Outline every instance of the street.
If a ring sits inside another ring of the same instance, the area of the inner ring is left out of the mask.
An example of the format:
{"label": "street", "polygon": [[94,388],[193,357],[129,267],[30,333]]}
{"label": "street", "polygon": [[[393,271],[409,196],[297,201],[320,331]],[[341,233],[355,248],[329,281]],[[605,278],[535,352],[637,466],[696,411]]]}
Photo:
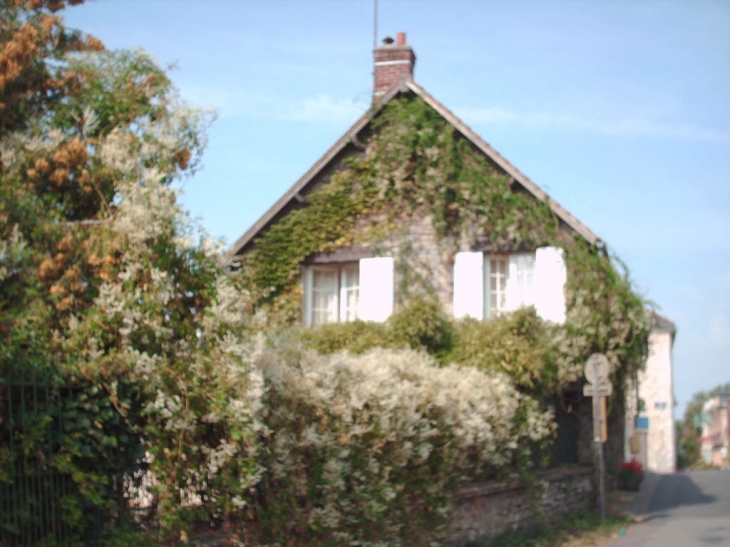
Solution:
{"label": "street", "polygon": [[730,470],[707,470],[701,471],[684,472],[661,476],[654,490],[646,501],[646,508],[643,520],[629,529],[626,536],[611,543],[607,547],[699,547],[716,546],[730,547]]}

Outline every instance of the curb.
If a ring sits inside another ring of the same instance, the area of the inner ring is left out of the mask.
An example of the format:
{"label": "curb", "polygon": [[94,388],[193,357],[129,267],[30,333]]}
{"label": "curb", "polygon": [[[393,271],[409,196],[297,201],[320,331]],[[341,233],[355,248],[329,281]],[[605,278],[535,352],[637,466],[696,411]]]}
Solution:
{"label": "curb", "polygon": [[641,521],[647,512],[649,504],[657,487],[663,478],[663,474],[653,473],[645,473],[644,488],[641,488],[639,494],[629,510],[634,516],[636,521]]}

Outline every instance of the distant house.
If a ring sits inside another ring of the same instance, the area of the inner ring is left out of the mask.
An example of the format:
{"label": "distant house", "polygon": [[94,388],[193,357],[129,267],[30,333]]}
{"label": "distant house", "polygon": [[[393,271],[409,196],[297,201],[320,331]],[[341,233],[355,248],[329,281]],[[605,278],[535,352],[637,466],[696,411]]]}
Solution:
{"label": "distant house", "polygon": [[730,392],[722,392],[707,400],[703,406],[702,421],[701,454],[704,462],[715,467],[730,467]]}
{"label": "distant house", "polygon": [[[307,256],[301,263],[301,320],[306,326],[357,319],[381,321],[387,319],[408,288],[407,277],[428,278],[429,290],[438,296],[445,309],[457,317],[490,318],[525,305],[533,305],[542,318],[558,322],[565,320],[564,285],[566,281],[566,268],[562,249],[539,240],[495,243],[484,233],[475,233],[476,229],[464,229],[462,234],[449,234],[451,250],[447,250],[438,236],[434,218],[404,215],[402,229],[374,244],[362,241]],[[257,238],[291,212],[306,206],[309,196],[343,165],[347,158],[361,153],[382,112],[389,104],[405,98],[420,101],[452,128],[457,138],[465,140],[470,151],[480,155],[492,178],[499,179],[504,192],[529,197],[548,206],[560,233],[557,239],[580,238],[602,250],[603,244],[598,236],[549,196],[423,88],[412,80],[416,57],[402,32],[395,43],[389,42],[375,49],[374,104],[278,201],[235,242],[229,252],[242,258],[256,246]],[[404,246],[419,259],[405,267],[397,262]]]}
{"label": "distant house", "polygon": [[649,355],[645,369],[638,374],[638,385],[632,384],[630,388],[626,413],[626,440],[625,459],[636,457],[648,470],[660,473],[670,473],[676,470],[676,437],[674,423],[673,361],[672,350],[677,330],[673,322],[655,313],[651,314],[652,325],[649,343]]}

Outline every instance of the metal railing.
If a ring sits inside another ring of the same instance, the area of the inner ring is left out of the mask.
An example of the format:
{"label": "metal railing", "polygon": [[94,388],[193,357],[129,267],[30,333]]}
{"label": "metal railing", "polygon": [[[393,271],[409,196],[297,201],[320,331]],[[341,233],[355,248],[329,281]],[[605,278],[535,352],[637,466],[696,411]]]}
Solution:
{"label": "metal railing", "polygon": [[75,490],[70,477],[52,468],[49,463],[60,446],[62,433],[61,394],[54,371],[50,368],[31,363],[5,363],[0,370],[0,546],[9,547],[48,544],[65,545],[71,537],[69,527],[63,517],[64,498]]}

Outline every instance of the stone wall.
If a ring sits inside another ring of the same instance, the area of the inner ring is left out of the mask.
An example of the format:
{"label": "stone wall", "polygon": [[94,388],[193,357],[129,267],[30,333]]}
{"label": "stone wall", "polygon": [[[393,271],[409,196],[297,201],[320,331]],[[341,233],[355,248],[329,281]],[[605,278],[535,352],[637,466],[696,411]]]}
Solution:
{"label": "stone wall", "polygon": [[449,545],[453,547],[461,547],[471,542],[484,541],[506,532],[534,528],[545,522],[570,512],[589,507],[594,499],[591,468],[580,468],[552,470],[539,474],[534,485],[514,483],[487,482],[467,485],[459,490],[455,503],[453,517],[449,532]]}
{"label": "stone wall", "polygon": [[443,241],[439,238],[430,216],[412,219],[399,225],[397,229],[375,246],[376,255],[395,257],[395,299],[397,303],[405,302],[415,294],[426,294],[435,296],[441,303],[446,314],[451,315],[453,311],[453,256],[458,250],[450,240]]}

